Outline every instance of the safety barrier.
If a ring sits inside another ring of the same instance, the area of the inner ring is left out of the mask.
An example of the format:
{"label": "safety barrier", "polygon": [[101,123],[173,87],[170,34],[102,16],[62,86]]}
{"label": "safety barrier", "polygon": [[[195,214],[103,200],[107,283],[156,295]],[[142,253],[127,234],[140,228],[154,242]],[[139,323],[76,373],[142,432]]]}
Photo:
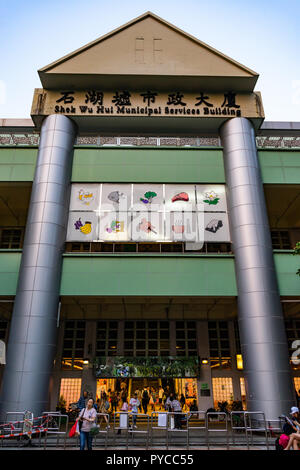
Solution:
{"label": "safety barrier", "polygon": [[247,447],[249,451],[249,434],[251,437],[251,444],[253,447],[253,437],[254,433],[259,435],[264,434],[265,436],[265,441],[267,449],[269,449],[268,430],[264,412],[258,411],[252,411],[254,412],[247,411],[245,412],[246,430],[246,435]]}
{"label": "safety barrier", "polygon": [[[248,449],[252,446],[265,446],[269,449],[269,438],[275,439],[281,433],[284,417],[280,417],[276,420],[266,420],[263,412],[233,411],[229,413],[221,412],[179,412],[155,411],[150,414],[126,412],[115,412],[112,416],[107,413],[97,413],[97,422],[100,431],[94,437],[94,447],[106,446],[105,448],[116,444],[128,447],[132,445],[138,446],[142,443],[148,449],[150,445],[155,447],[155,439],[159,446],[166,445],[167,449],[174,445],[188,449],[196,443],[206,444],[207,449],[217,445],[226,445],[229,449],[229,438],[232,437],[232,445],[236,447],[237,441]],[[0,425],[0,440],[3,447],[4,443],[10,446],[13,440],[19,446],[26,441],[26,445],[31,445],[32,437],[36,445],[52,447],[62,445],[66,449],[66,439],[69,429],[68,415],[63,415],[58,412],[44,412],[42,416],[34,418],[31,412],[21,413],[10,413],[6,414],[5,424]],[[21,420],[12,421],[11,418],[20,416]],[[110,415],[113,420],[112,428],[110,432]],[[146,437],[140,440],[139,437]]]}
{"label": "safety barrier", "polygon": [[228,425],[227,414],[224,412],[207,412],[206,415],[206,423],[207,441],[207,445],[208,451],[210,448],[210,433],[214,432],[215,433],[226,433],[226,446],[228,450],[229,448],[229,440]]}
{"label": "safety barrier", "polygon": [[[68,415],[64,415],[57,412],[43,412],[43,418],[47,423],[47,429],[45,429],[44,450],[46,449],[47,445],[48,435],[52,435],[56,436],[56,446],[59,447],[59,441],[60,437],[63,437],[63,448],[66,449],[66,438],[68,433],[68,429],[69,419]],[[64,425],[64,431],[62,429]]]}
{"label": "safety barrier", "polygon": [[149,446],[149,428],[150,416],[147,414],[137,413],[131,412],[114,412],[113,437],[113,443],[115,447],[116,441],[116,436],[121,435],[122,431],[125,431],[126,439],[126,448],[129,449],[129,438],[132,444],[133,444],[135,436],[139,436],[144,435],[146,438],[146,450]]}
{"label": "safety barrier", "polygon": [[128,412],[129,421],[128,422],[129,426],[127,430],[127,435],[126,446],[128,450],[129,444],[129,437],[131,442],[131,445],[133,445],[135,437],[142,436],[146,436],[146,448],[148,451],[149,443],[149,428],[150,416],[147,414]]}
{"label": "safety barrier", "polygon": [[231,432],[233,445],[235,445],[235,438],[236,434],[240,434],[238,435],[241,436],[241,434],[245,435],[246,431],[245,411],[232,411],[230,414]]}
{"label": "safety barrier", "polygon": [[[47,423],[42,421],[42,417],[34,418],[32,413],[27,411],[28,412],[10,412],[6,413],[5,422],[4,424],[0,425],[0,437],[3,448],[4,439],[5,440],[17,438],[20,447],[22,440],[22,438],[26,437],[31,445],[31,440],[34,435],[41,437],[41,434],[47,430]],[[14,416],[21,416],[23,419],[20,421],[13,421],[7,419]]]}
{"label": "safety barrier", "polygon": [[158,432],[159,431],[164,431],[165,436],[166,435],[168,424],[168,412],[164,411],[163,412],[159,411],[155,412],[152,412],[151,415],[150,439],[150,441],[151,446],[153,445],[154,435],[154,431]]}
{"label": "safety barrier", "polygon": [[[96,423],[98,427],[98,432],[94,438],[94,446],[97,446],[97,440],[99,436],[104,435],[105,437],[104,441],[105,443],[105,449],[107,449],[108,437],[108,432],[110,428],[110,417],[108,413],[97,413],[97,418]],[[102,422],[104,425],[103,429],[102,426]]]}
{"label": "safety barrier", "polygon": [[166,443],[167,451],[169,448],[169,435],[173,433],[180,434],[184,433],[185,435],[186,433],[186,447],[188,450],[189,446],[189,413],[177,412],[169,412],[167,415],[167,426],[166,439]]}
{"label": "safety barrier", "polygon": [[[196,436],[200,438],[203,437],[204,440],[207,446],[207,435],[206,416],[206,412],[204,411],[193,411],[189,413],[189,437],[193,434],[195,435],[196,434],[191,432],[193,431],[197,431],[197,432]],[[203,432],[203,436],[201,436],[201,432]]]}

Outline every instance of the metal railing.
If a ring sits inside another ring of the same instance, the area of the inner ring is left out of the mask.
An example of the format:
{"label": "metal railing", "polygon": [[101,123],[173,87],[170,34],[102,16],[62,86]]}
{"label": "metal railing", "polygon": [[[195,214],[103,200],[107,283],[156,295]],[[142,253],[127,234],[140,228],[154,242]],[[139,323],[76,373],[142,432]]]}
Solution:
{"label": "metal railing", "polygon": [[186,447],[188,450],[189,446],[189,413],[179,412],[170,412],[168,413],[167,414],[167,422],[166,439],[166,443],[167,451],[169,448],[169,435],[173,433],[179,434],[182,433],[186,434]]}
{"label": "metal railing", "polygon": [[[178,412],[154,411],[150,414],[126,412],[119,411],[112,414],[104,413],[97,413],[97,421],[98,431],[93,438],[95,447],[110,446],[121,445],[128,449],[129,445],[139,446],[142,442],[147,449],[158,441],[160,446],[164,446],[168,449],[173,446],[189,449],[190,447],[200,443],[208,449],[213,446],[226,445],[229,449],[229,438],[233,446],[242,445],[249,449],[254,446],[270,448],[270,438],[274,439],[281,434],[284,422],[284,417],[280,417],[276,420],[266,420],[263,412],[233,411],[229,413],[200,411],[194,412]],[[31,413],[7,413],[4,423],[0,425],[0,438],[2,445],[11,446],[14,441],[16,445],[38,445],[45,448],[62,446],[66,449],[66,440],[69,430],[69,420],[67,415],[63,415],[58,412],[52,412],[46,411],[42,416],[34,418]],[[10,418],[22,418],[14,422]],[[113,425],[110,431],[110,420]],[[31,444],[32,438],[35,444]]]}
{"label": "metal railing", "polygon": [[265,441],[267,449],[269,450],[268,431],[267,425],[264,412],[259,411],[245,412],[246,430],[246,438],[248,451],[250,447],[249,444],[249,435],[251,438],[251,445],[254,446],[253,440],[254,434],[261,436],[262,433],[265,437]]}
{"label": "metal railing", "polygon": [[43,415],[44,421],[47,426],[45,431],[44,446],[44,451],[47,446],[48,435],[52,435],[56,436],[56,447],[59,447],[59,443],[60,437],[63,437],[63,448],[66,449],[66,439],[68,432],[69,417],[58,412],[44,412]]}
{"label": "metal railing", "polygon": [[[105,439],[104,438],[105,445],[105,449],[107,449],[108,439],[108,434],[110,427],[110,417],[108,413],[97,413],[97,418],[96,423],[99,429],[98,428],[98,433],[95,435],[94,440],[95,446],[97,446],[97,438],[102,435],[104,435]],[[104,424],[104,427],[101,427],[102,423]]]}
{"label": "metal railing", "polygon": [[228,450],[229,448],[229,441],[228,424],[227,413],[223,412],[207,412],[206,415],[206,421],[207,441],[207,445],[208,451],[210,448],[210,433],[226,433],[226,446]]}

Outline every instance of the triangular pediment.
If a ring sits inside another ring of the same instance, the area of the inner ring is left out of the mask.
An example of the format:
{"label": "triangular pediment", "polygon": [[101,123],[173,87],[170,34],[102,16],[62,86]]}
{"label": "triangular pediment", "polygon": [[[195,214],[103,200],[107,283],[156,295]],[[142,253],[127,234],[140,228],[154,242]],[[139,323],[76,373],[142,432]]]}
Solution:
{"label": "triangular pediment", "polygon": [[99,85],[106,87],[119,85],[131,87],[133,76],[137,79],[135,86],[155,86],[158,82],[156,77],[160,77],[160,83],[162,87],[179,86],[191,88],[207,83],[208,88],[217,90],[228,87],[237,91],[252,91],[258,77],[256,73],[197,39],[186,33],[150,12],[148,12],[104,36],[39,70],[40,77],[44,88],[59,88],[66,84],[74,88]]}

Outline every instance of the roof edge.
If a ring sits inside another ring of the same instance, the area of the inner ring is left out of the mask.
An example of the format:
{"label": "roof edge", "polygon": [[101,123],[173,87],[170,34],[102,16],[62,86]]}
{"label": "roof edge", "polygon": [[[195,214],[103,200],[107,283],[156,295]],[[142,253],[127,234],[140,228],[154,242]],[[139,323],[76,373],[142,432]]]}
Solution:
{"label": "roof edge", "polygon": [[217,50],[200,40],[188,33],[184,31],[155,14],[150,11],[148,11],[143,14],[133,19],[108,33],[85,45],[80,48],[45,66],[37,70],[39,74],[47,73],[50,69],[63,63],[69,59],[81,53],[99,43],[148,17],[151,17],[166,26],[205,48],[209,51],[215,54],[234,65],[253,76],[258,78],[259,74],[233,59]]}

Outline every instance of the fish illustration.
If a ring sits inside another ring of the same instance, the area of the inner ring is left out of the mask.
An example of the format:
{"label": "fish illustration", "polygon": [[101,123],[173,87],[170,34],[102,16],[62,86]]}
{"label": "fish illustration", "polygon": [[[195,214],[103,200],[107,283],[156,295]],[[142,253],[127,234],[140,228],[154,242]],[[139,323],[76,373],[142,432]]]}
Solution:
{"label": "fish illustration", "polygon": [[125,197],[125,194],[119,191],[114,191],[110,193],[109,192],[108,199],[111,201],[119,204],[120,200],[120,199]]}

